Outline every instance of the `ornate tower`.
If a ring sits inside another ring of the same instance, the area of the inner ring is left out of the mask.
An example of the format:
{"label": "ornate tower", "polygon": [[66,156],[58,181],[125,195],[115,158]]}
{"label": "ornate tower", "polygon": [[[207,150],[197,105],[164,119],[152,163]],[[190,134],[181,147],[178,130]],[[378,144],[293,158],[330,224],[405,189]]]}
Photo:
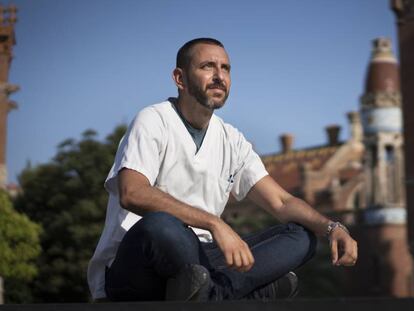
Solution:
{"label": "ornate tower", "polygon": [[15,6],[4,7],[0,5],[0,188],[5,188],[7,180],[6,155],[7,122],[8,113],[13,109],[17,108],[17,104],[9,99],[10,94],[18,90],[18,85],[8,84],[8,79],[9,71],[12,59],[13,58],[12,49],[16,42],[15,40],[14,27],[16,20],[16,14],[17,10]]}
{"label": "ornate tower", "polygon": [[399,71],[398,64],[392,52],[390,39],[380,38],[373,41],[373,50],[366,77],[365,91],[361,98],[361,106],[360,111],[363,128],[363,139],[365,146],[364,170],[365,174],[365,207],[360,224],[356,228],[356,237],[359,242],[360,258],[353,277],[353,292],[358,295],[371,296],[385,296],[406,297],[414,295],[414,290],[412,285],[413,271],[411,258],[409,253],[406,235],[406,215],[404,185],[404,167],[401,105]]}
{"label": "ornate tower", "polygon": [[361,99],[361,113],[364,130],[364,140],[366,148],[366,168],[368,173],[368,188],[367,207],[371,209],[369,218],[376,217],[381,213],[381,218],[388,217],[392,213],[394,220],[397,216],[400,222],[405,222],[405,200],[403,182],[403,149],[401,103],[399,72],[397,61],[392,53],[390,40],[383,38],[375,39],[370,63],[368,69],[366,80],[365,92]]}

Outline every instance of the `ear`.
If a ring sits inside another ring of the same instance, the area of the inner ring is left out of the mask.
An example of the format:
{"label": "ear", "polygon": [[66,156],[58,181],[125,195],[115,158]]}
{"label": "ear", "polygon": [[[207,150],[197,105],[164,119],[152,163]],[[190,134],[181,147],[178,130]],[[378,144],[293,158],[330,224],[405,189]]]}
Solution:
{"label": "ear", "polygon": [[175,68],[172,74],[173,79],[176,85],[179,90],[184,90],[185,88],[184,77],[184,73],[182,69],[180,68]]}

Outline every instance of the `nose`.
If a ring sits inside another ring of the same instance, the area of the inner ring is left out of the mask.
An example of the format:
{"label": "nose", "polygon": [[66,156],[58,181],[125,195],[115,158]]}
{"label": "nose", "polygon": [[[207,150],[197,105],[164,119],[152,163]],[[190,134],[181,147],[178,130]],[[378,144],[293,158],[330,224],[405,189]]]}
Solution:
{"label": "nose", "polygon": [[218,81],[224,81],[224,70],[220,68],[216,68],[216,70],[214,72],[213,80]]}

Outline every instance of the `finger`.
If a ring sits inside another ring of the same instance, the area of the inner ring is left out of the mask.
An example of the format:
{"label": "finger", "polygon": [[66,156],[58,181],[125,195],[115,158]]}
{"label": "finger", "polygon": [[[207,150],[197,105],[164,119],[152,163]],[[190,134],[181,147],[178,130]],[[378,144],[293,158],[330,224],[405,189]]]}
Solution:
{"label": "finger", "polygon": [[234,262],[233,261],[233,256],[231,252],[225,252],[224,254],[227,266],[232,267]]}
{"label": "finger", "polygon": [[357,242],[355,241],[353,241],[352,246],[352,251],[351,255],[353,259],[353,261],[352,265],[355,265],[356,261],[357,263],[358,255],[358,251]]}
{"label": "finger", "polygon": [[348,253],[344,253],[344,255],[343,255],[338,259],[337,264],[338,265],[340,265],[349,266],[354,264],[354,258]]}
{"label": "finger", "polygon": [[338,260],[338,253],[337,242],[336,240],[332,240],[330,244],[331,248],[331,256],[332,264],[336,264]]}
{"label": "finger", "polygon": [[341,258],[340,261],[343,264],[347,266],[354,266],[357,260],[357,250],[356,243],[352,242],[350,246],[349,251],[345,254],[344,258]]}
{"label": "finger", "polygon": [[247,254],[249,262],[250,263],[249,267],[248,271],[249,270],[253,267],[255,260],[253,255],[250,249],[249,248]]}
{"label": "finger", "polygon": [[357,242],[354,242],[353,255],[355,263],[356,262],[358,258],[358,249]]}
{"label": "finger", "polygon": [[338,261],[338,265],[351,266],[353,266],[355,264],[355,260],[350,256],[346,256],[348,257],[344,257],[339,260]]}
{"label": "finger", "polygon": [[254,259],[248,244],[244,242],[243,247],[242,257],[244,266],[248,266],[249,268],[253,265],[254,261]]}
{"label": "finger", "polygon": [[345,242],[341,241],[339,241],[337,245],[338,245],[338,257],[337,264],[339,265],[343,264],[347,264],[350,262],[351,258],[349,244]]}
{"label": "finger", "polygon": [[341,256],[338,261],[338,264],[340,264],[348,266],[354,265],[356,261],[355,253],[354,248],[354,244],[352,240],[351,242],[353,243],[348,242],[345,244],[343,254],[341,254]]}
{"label": "finger", "polygon": [[242,268],[242,260],[240,252],[236,251],[238,252],[233,253],[233,266],[236,270],[240,270],[238,269]]}
{"label": "finger", "polygon": [[242,265],[242,272],[245,272],[249,270],[251,266],[251,264],[249,258],[248,253],[249,252],[245,251],[241,253]]}

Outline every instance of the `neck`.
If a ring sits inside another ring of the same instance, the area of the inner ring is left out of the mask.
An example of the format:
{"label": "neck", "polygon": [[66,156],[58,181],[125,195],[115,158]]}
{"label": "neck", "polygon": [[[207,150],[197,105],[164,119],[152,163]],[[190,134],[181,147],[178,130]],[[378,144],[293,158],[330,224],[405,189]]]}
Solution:
{"label": "neck", "polygon": [[179,95],[177,103],[178,108],[188,123],[193,127],[197,129],[203,129],[207,127],[213,113],[213,110],[206,107],[202,105],[193,99],[191,98],[185,98]]}

